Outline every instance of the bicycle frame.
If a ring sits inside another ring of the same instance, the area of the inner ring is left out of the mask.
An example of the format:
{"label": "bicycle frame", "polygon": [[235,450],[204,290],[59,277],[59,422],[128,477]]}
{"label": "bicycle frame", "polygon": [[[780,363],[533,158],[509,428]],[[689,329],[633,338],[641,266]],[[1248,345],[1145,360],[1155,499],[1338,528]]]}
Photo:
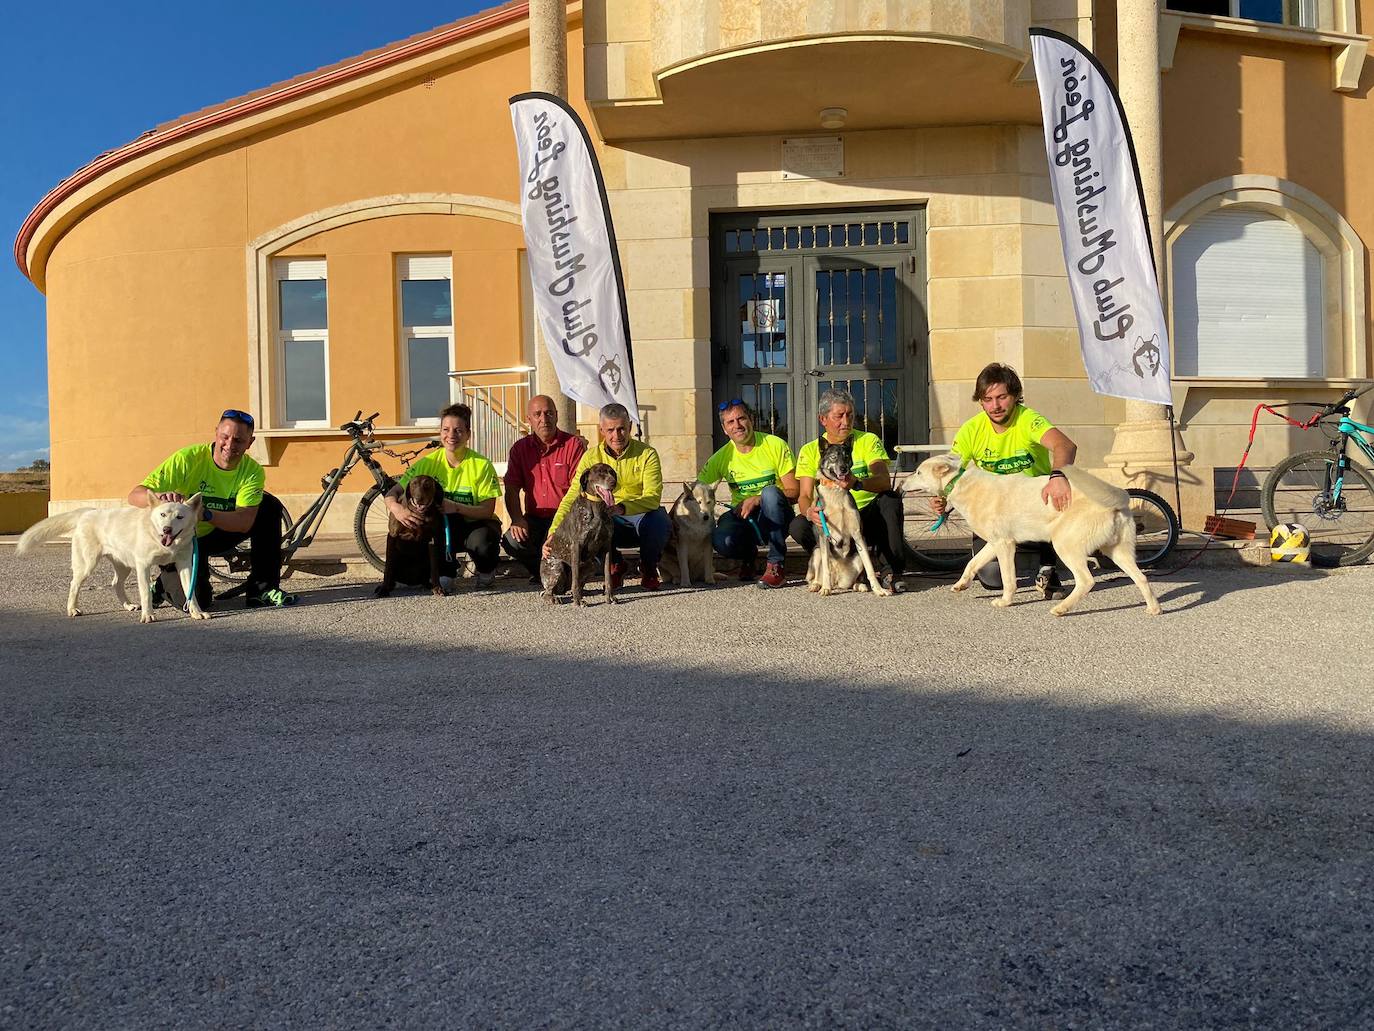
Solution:
{"label": "bicycle frame", "polygon": [[1374,427],[1356,422],[1347,414],[1341,415],[1338,425],[1339,438],[1333,445],[1339,452],[1336,468],[1336,477],[1330,491],[1333,504],[1339,504],[1346,469],[1349,465],[1348,445],[1352,440],[1369,461],[1374,464],[1374,449],[1365,438],[1366,433],[1374,438]]}
{"label": "bicycle frame", "polygon": [[379,488],[387,489],[394,481],[372,456],[372,452],[383,449],[391,445],[422,443],[429,442],[429,438],[414,438],[386,443],[365,441],[361,436],[355,436],[345,456],[343,463],[323,478],[321,493],[297,521],[293,523],[283,539],[282,560],[284,565],[296,551],[307,547],[313,542],[342,482],[359,463],[365,465]]}

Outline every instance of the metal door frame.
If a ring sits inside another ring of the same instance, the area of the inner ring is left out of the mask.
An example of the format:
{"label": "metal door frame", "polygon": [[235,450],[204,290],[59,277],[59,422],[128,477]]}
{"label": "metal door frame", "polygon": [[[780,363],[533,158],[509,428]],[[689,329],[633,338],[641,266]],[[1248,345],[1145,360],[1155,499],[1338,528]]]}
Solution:
{"label": "metal door frame", "polygon": [[[791,443],[797,448],[817,432],[816,394],[809,371],[819,368],[819,354],[813,317],[816,310],[815,270],[826,267],[876,267],[897,258],[901,319],[899,345],[902,364],[899,379],[899,439],[927,440],[930,428],[930,370],[926,290],[926,208],[906,205],[835,210],[819,209],[732,212],[713,215],[710,228],[712,311],[712,389],[715,404],[734,396],[741,383],[768,382],[768,373],[746,373],[739,364],[743,354],[729,352],[738,330],[730,324],[739,315],[735,303],[739,275],[787,272],[791,276],[787,301],[789,410]],[[733,254],[726,249],[727,232],[785,229],[802,223],[844,225],[872,222],[875,217],[908,223],[907,243],[870,246],[801,246],[804,237],[776,249]],[[716,419],[712,436],[717,447],[725,440]],[[860,375],[870,367],[855,366]]]}

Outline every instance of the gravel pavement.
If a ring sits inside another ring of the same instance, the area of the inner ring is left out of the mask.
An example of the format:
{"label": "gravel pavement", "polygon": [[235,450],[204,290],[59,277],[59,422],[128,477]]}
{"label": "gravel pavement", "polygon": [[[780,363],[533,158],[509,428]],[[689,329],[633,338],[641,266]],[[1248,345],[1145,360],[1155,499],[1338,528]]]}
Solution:
{"label": "gravel pavement", "polygon": [[1156,582],[1165,615],[1149,618],[1129,580],[1104,580],[1074,616],[1055,620],[1029,590],[1004,612],[977,589],[957,597],[933,580],[891,600],[722,585],[709,592],[625,590],[621,606],[548,609],[522,580],[441,600],[409,590],[379,602],[366,582],[296,578],[302,604],[279,612],[222,606],[205,625],[168,610],[144,628],[94,579],[82,594],[87,616],[65,619],[66,549],[22,560],[0,547],[0,1028],[431,1027],[1371,1028],[1374,958],[1374,567],[1307,575],[1259,570],[1191,569]]}

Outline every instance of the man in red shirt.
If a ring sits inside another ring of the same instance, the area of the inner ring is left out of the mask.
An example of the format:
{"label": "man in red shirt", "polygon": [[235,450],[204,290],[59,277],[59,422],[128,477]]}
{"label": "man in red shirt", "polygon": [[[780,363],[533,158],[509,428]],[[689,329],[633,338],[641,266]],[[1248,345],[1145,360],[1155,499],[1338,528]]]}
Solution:
{"label": "man in red shirt", "polygon": [[527,418],[532,432],[515,443],[510,451],[504,482],[504,499],[511,526],[501,540],[506,553],[529,570],[531,583],[538,583],[542,548],[559,505],[569,488],[572,476],[587,446],[585,439],[560,429],[557,424],[557,408],[549,396],[538,395],[529,399]]}

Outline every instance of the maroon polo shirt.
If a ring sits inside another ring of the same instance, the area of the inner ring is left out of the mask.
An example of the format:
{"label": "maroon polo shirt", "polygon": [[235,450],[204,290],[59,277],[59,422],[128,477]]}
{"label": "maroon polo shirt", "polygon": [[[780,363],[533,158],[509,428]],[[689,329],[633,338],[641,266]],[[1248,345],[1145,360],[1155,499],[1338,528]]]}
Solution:
{"label": "maroon polo shirt", "polygon": [[526,514],[551,519],[555,514],[570,485],[572,476],[586,448],[586,440],[559,429],[553,441],[547,446],[533,432],[517,441],[511,449],[504,481],[507,487],[514,486],[525,491],[523,503]]}

